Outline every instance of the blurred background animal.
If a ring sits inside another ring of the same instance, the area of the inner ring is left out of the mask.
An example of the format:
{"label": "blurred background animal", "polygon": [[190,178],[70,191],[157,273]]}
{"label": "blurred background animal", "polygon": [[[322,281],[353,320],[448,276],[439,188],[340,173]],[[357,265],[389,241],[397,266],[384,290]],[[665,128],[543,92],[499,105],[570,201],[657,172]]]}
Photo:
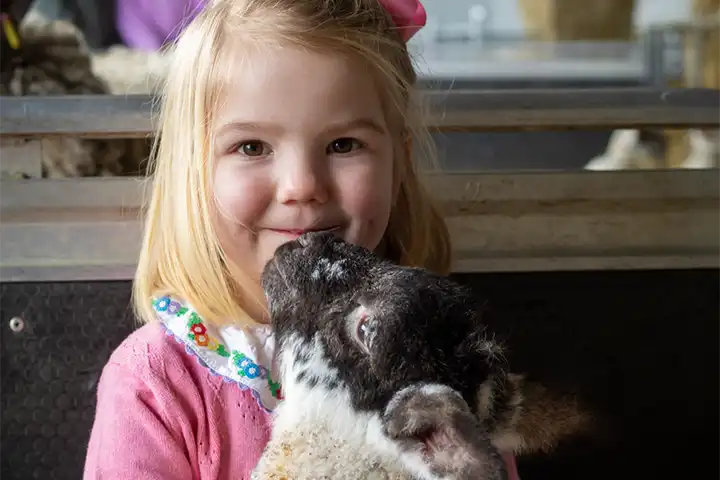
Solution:
{"label": "blurred background animal", "polygon": [[610,170],[619,170],[656,169],[662,167],[666,145],[662,132],[633,129],[617,129],[611,134],[606,150],[585,165],[584,169],[597,171]]}
{"label": "blurred background animal", "polygon": [[[159,52],[132,52],[122,46],[96,53],[91,52],[80,30],[71,22],[64,20],[49,20],[34,10],[30,10],[16,24],[19,45],[12,62],[4,62],[0,94],[15,96],[62,95],[93,95],[139,93],[145,94],[152,93],[165,73],[161,73],[163,55]],[[69,177],[135,175],[144,173],[145,162],[150,152],[150,142],[148,138],[128,139],[78,138],[67,137],[46,137],[41,139],[42,177]]]}
{"label": "blurred background animal", "polygon": [[716,130],[706,130],[692,129],[688,131],[688,141],[690,149],[690,153],[684,162],[680,165],[682,168],[695,169],[703,169],[716,168],[720,167],[720,131]]}

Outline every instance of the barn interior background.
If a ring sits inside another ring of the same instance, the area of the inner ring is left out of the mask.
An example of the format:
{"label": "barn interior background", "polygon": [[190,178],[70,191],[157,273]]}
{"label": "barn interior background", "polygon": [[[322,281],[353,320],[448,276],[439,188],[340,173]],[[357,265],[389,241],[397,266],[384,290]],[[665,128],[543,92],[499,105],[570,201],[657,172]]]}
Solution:
{"label": "barn interior background", "polygon": [[[666,474],[686,478],[718,474],[718,398],[719,240],[720,1],[712,0],[425,0],[430,23],[412,42],[439,157],[438,164],[420,166],[433,193],[443,202],[456,249],[456,276],[489,298],[501,331],[511,336],[517,363],[532,372],[552,372],[558,388],[573,390],[606,421],[607,432],[569,440],[550,454],[520,457],[521,478],[634,478]],[[138,181],[149,153],[153,88],[166,72],[161,53],[129,48],[114,27],[113,2],[39,0],[3,2],[3,10],[23,17],[18,27],[21,49],[16,50],[5,26],[0,105],[0,407],[0,474],[4,478],[80,478],[99,374],[112,349],[135,327],[128,308],[130,285],[139,239],[142,189]]]}

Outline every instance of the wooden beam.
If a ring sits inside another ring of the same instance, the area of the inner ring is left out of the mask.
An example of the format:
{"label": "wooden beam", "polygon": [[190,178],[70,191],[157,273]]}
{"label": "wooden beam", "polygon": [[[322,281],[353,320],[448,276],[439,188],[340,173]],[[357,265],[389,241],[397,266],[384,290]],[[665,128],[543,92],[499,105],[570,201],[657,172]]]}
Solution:
{"label": "wooden beam", "polygon": [[11,176],[25,174],[39,179],[42,175],[42,139],[0,138],[0,152],[2,152],[2,159],[0,163],[2,174]]}
{"label": "wooden beam", "polygon": [[695,18],[689,21],[688,20],[668,22],[662,22],[656,23],[646,28],[646,32],[654,32],[656,31],[678,33],[690,33],[698,31],[709,31],[717,28],[720,21],[720,13],[716,12],[715,14],[710,14],[703,18]]}
{"label": "wooden beam", "polygon": [[[720,264],[720,178],[718,170],[660,170],[655,171],[471,174],[426,174],[425,179],[431,194],[441,201],[454,243],[456,272],[674,268],[718,268]],[[132,277],[141,239],[140,209],[143,195],[149,193],[141,181],[125,178],[89,178],[85,179],[0,181],[0,218],[2,222],[2,255],[0,259],[0,281],[45,281],[127,279]]]}
{"label": "wooden beam", "polygon": [[[494,90],[420,91],[419,97],[424,106],[426,124],[441,131],[546,130],[638,128],[716,128],[720,126],[720,90],[707,89],[601,88],[597,89]],[[153,98],[140,95],[121,96],[105,95],[69,95],[40,97],[0,97],[0,108],[3,118],[0,124],[0,136],[15,137],[47,137],[61,135],[92,137],[136,137],[149,135],[153,129],[152,111]]]}
{"label": "wooden beam", "polygon": [[149,135],[152,130],[152,110],[153,98],[145,95],[59,95],[57,96],[0,96],[0,111],[2,111],[2,121],[0,125],[0,136],[35,137],[70,136],[110,138],[114,137],[129,138]]}

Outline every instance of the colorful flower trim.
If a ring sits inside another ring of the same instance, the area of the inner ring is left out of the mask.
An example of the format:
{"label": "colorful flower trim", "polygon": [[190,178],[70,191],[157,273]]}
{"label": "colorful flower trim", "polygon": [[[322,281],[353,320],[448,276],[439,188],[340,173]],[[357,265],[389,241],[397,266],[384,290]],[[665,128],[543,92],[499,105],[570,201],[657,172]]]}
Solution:
{"label": "colorful flower trim", "polygon": [[168,330],[186,344],[186,349],[196,355],[203,365],[226,379],[233,380],[245,388],[250,388],[261,406],[269,412],[273,409],[267,406],[283,399],[280,382],[273,380],[270,369],[260,364],[246,352],[253,351],[252,340],[237,327],[227,327],[217,329],[205,323],[199,315],[189,306],[167,295],[153,300],[153,306]]}
{"label": "colorful flower trim", "polygon": [[280,383],[272,380],[269,370],[262,366],[255,363],[249,358],[245,354],[234,351],[232,355],[233,363],[239,368],[238,373],[241,376],[253,379],[258,377],[267,381],[267,383],[272,395],[279,400],[282,400],[282,393]]}
{"label": "colorful flower trim", "polygon": [[191,312],[187,324],[189,332],[186,336],[198,346],[207,348],[215,352],[222,357],[229,357],[230,355],[224,344],[220,343],[217,339],[208,334],[207,330],[200,317],[195,312]]}

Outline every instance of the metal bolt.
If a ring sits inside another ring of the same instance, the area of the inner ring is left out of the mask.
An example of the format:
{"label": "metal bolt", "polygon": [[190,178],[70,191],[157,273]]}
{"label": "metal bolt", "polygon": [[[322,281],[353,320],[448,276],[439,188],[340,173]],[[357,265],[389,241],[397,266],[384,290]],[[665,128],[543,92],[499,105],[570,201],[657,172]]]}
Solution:
{"label": "metal bolt", "polygon": [[9,322],[10,329],[14,332],[16,333],[21,332],[24,328],[24,320],[20,317],[13,317]]}

